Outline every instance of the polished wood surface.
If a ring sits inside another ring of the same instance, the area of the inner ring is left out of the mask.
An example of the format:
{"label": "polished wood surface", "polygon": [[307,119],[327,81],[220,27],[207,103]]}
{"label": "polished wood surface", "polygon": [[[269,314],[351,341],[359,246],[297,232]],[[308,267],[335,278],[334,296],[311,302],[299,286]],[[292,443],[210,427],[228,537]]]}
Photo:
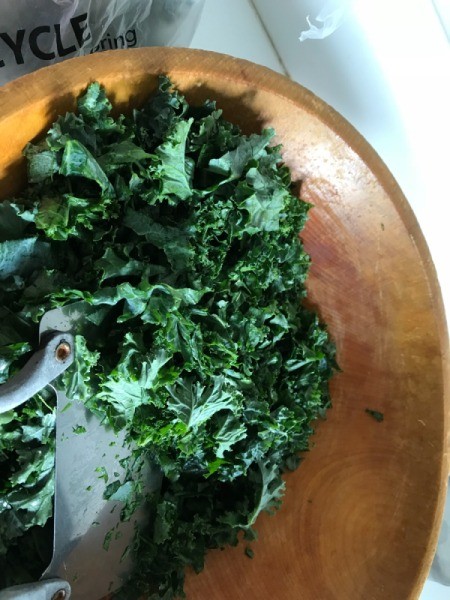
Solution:
{"label": "polished wood surface", "polygon": [[[42,70],[0,88],[0,196],[5,197],[24,186],[22,150],[26,143],[40,135],[59,113],[74,109],[76,96],[94,79],[105,85],[119,111],[140,104],[156,84],[156,74],[167,73],[192,103],[215,97],[228,118],[240,124],[247,133],[268,125],[274,127],[295,181],[301,181],[301,196],[314,205],[303,238],[313,262],[308,285],[310,303],[316,306],[337,345],[341,371],[332,382],[333,407],[326,420],[318,424],[311,448],[298,472],[288,476],[285,504],[275,517],[263,516],[258,522],[259,537],[253,561],[244,555],[244,546],[209,553],[202,575],[189,574],[187,584],[188,600],[402,600],[418,598],[433,557],[443,506],[447,474],[448,337],[440,294],[429,252],[412,212],[390,173],[364,139],[336,112],[305,89],[279,74],[245,61],[202,51],[156,48],[110,52],[76,59]],[[383,411],[385,420],[378,424],[364,409]]]}

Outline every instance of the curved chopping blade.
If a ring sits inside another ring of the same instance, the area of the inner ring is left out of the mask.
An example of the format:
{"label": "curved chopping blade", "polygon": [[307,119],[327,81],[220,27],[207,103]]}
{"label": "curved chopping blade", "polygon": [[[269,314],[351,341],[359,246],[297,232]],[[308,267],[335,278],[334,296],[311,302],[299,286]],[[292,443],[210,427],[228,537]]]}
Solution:
{"label": "curved chopping blade", "polygon": [[[136,510],[129,521],[121,522],[122,500],[132,490],[133,482],[126,473],[133,450],[125,443],[124,433],[116,434],[111,428],[106,426],[80,402],[70,400],[61,391],[57,390],[56,437],[56,465],[54,523],[54,550],[52,560],[42,577],[59,577],[69,582],[74,600],[98,600],[121,585],[132,569],[132,557],[126,553],[134,535],[135,527],[145,523],[146,515],[143,509]],[[73,305],[69,310],[56,309],[45,314],[41,322],[40,333],[56,328],[60,331],[82,332],[85,313]],[[161,474],[146,464],[133,464],[133,470],[144,484],[144,493],[148,493],[160,487]],[[112,499],[106,500],[104,496],[106,486],[116,481],[118,488]]]}

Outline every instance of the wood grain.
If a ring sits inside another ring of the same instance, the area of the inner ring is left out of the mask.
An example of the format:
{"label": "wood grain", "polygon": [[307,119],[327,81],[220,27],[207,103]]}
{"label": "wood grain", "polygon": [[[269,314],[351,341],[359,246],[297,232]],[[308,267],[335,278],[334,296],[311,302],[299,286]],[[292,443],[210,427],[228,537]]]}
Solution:
{"label": "wood grain", "polygon": [[[253,561],[243,555],[243,547],[211,552],[202,575],[189,574],[187,584],[188,600],[403,600],[417,598],[430,568],[442,512],[447,474],[448,337],[439,288],[426,244],[407,201],[376,153],[340,115],[304,88],[269,70],[242,60],[202,51],[154,48],[111,52],[73,60],[47,68],[0,88],[0,196],[5,197],[24,185],[23,146],[40,135],[59,113],[74,109],[76,96],[94,79],[103,83],[120,111],[140,104],[155,86],[157,73],[167,73],[193,103],[215,97],[226,116],[250,132],[273,126],[295,180],[301,182],[302,197],[314,204],[303,238],[313,264],[309,281],[309,301],[318,309],[336,343],[342,372],[332,380],[333,407],[327,420],[318,424],[312,447],[298,472],[287,477],[286,503],[276,517],[263,516],[258,522],[259,536]],[[365,412],[366,407],[384,412],[384,422],[378,423]]]}

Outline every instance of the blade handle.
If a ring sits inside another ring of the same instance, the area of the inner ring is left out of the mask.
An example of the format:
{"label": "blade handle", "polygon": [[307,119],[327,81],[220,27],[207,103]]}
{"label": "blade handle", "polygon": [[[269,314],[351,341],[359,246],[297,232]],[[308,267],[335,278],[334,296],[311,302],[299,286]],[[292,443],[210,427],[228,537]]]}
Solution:
{"label": "blade handle", "polygon": [[46,332],[44,345],[36,352],[32,356],[20,371],[0,387],[0,414],[13,409],[20,405],[40,391],[70,366],[74,358],[74,338],[70,333],[64,332],[52,331]]}
{"label": "blade handle", "polygon": [[68,582],[61,579],[50,579],[33,583],[15,586],[6,589],[0,592],[0,600],[69,600],[71,596],[71,588]]}

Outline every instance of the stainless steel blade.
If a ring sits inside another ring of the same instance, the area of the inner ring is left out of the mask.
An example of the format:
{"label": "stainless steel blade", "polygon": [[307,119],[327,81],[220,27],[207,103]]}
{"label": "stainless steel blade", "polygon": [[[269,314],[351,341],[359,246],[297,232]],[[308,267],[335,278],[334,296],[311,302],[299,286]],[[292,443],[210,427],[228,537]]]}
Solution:
{"label": "stainless steel blade", "polygon": [[[120,461],[131,455],[132,449],[126,446],[123,432],[119,436],[110,428],[101,423],[98,417],[89,412],[82,403],[70,400],[62,392],[58,391],[56,423],[56,467],[54,517],[54,549],[52,561],[42,577],[60,577],[71,583],[73,600],[98,600],[109,592],[118,588],[133,568],[131,555],[123,556],[134,535],[135,525],[145,523],[146,516],[144,509],[139,509],[128,522],[121,522],[120,515],[123,504],[117,500],[105,500],[104,493],[107,482],[123,481],[126,472]],[[52,329],[76,332],[80,330],[81,312],[74,307],[69,311],[64,312],[58,309],[46,313],[41,322],[40,333]],[[142,471],[147,493],[160,486],[161,475],[147,464]]]}
{"label": "stainless steel blade", "polygon": [[[146,515],[138,514],[125,524],[120,522],[121,502],[104,500],[106,477],[111,481],[118,479],[122,480],[125,474],[120,461],[130,455],[130,449],[123,447],[124,439],[102,425],[98,418],[89,413],[81,403],[71,401],[58,392],[58,403],[56,423],[57,436],[54,529],[54,550],[52,560],[43,577],[60,577],[71,583],[73,599],[97,600],[103,597],[106,593],[119,587],[131,568],[130,558],[120,560],[134,534],[134,524],[137,519],[142,522]],[[109,549],[105,549],[105,538],[110,537]],[[85,431],[76,435],[74,429]]]}

